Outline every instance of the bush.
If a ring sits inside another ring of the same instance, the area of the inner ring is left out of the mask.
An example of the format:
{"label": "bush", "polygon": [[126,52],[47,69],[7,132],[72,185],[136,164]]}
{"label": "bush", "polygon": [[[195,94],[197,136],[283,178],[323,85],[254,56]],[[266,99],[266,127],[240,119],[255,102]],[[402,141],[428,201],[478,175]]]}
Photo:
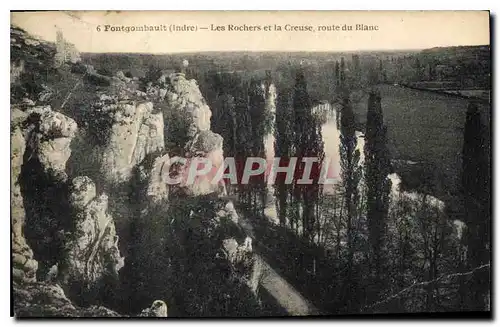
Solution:
{"label": "bush", "polygon": [[71,66],[71,73],[80,74],[85,74],[87,71],[87,67],[83,64],[80,62],[76,63]]}
{"label": "bush", "polygon": [[113,71],[112,73],[111,69],[104,67],[97,69],[97,73],[101,75],[108,76],[110,77],[113,76]]}
{"label": "bush", "polygon": [[110,86],[111,84],[111,79],[108,77],[103,75],[97,74],[89,74],[85,76],[88,82],[89,82],[94,85],[99,86]]}

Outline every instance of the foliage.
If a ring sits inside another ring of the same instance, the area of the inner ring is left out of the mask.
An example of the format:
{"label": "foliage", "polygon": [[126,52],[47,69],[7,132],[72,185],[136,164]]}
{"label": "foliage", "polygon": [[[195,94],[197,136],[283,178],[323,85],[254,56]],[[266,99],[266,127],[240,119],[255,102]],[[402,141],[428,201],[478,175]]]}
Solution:
{"label": "foliage", "polygon": [[375,265],[375,272],[377,276],[381,271],[382,250],[387,213],[388,213],[388,198],[391,187],[391,183],[387,177],[390,172],[390,162],[386,145],[387,129],[384,124],[380,96],[375,93],[371,93],[369,98],[368,105],[366,133],[365,154],[367,197],[367,218],[369,226],[370,236],[370,241],[372,245],[372,254]]}
{"label": "foliage", "polygon": [[110,77],[113,76],[113,72],[110,68],[106,67],[100,67],[102,68],[98,68],[96,71],[98,74]]}
{"label": "foliage", "polygon": [[[297,180],[302,177],[305,168],[305,164],[302,159],[306,157],[316,158],[318,161],[313,164],[310,175],[312,180],[312,184],[301,185],[294,181],[293,190],[293,200],[296,208],[294,217],[295,221],[295,228],[300,221],[303,237],[311,242],[314,240],[314,231],[316,224],[317,215],[316,210],[321,192],[322,188],[318,184],[320,175],[321,163],[324,156],[320,123],[312,116],[312,101],[307,91],[307,85],[303,71],[299,68],[296,73],[296,77],[292,101],[293,111],[293,127],[294,133],[292,138],[293,142],[292,152],[292,156],[297,157],[297,166],[295,171]],[[302,206],[303,210],[302,214],[299,213],[298,206]]]}
{"label": "foliage", "polygon": [[[217,218],[216,214],[224,205],[223,201],[210,196],[196,199],[172,198],[169,206],[149,208],[147,213],[134,221],[130,243],[132,247],[123,272],[123,278],[128,284],[129,293],[123,305],[134,302],[134,307],[139,308],[158,298],[166,299],[173,316],[199,317],[244,316],[258,314],[261,309],[254,296],[235,274],[220,251],[223,239],[234,236],[237,229],[230,221],[223,218]],[[131,307],[127,310],[135,310]]]}
{"label": "foliage", "polygon": [[[491,178],[489,145],[486,133],[486,127],[482,121],[479,107],[474,103],[470,103],[467,111],[464,132],[462,171],[462,183],[465,208],[464,220],[467,226],[467,270],[490,262],[491,251],[490,228],[491,222],[490,182]],[[489,291],[489,275],[483,271],[473,281],[470,290],[470,307],[483,311],[486,306],[485,299]]]}

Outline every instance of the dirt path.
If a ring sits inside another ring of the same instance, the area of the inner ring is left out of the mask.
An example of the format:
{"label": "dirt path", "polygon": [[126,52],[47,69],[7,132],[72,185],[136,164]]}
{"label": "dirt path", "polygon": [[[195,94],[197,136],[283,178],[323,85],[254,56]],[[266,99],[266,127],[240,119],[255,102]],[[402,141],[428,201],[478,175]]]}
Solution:
{"label": "dirt path", "polygon": [[259,256],[263,263],[263,277],[259,286],[265,288],[268,293],[291,315],[295,316],[312,315],[318,315],[319,311],[308,301],[291,285],[283,278],[260,256]]}
{"label": "dirt path", "polygon": [[[263,256],[257,253],[257,255],[263,264],[263,275],[260,284],[279,304],[282,307],[291,315],[297,316],[308,315],[318,315],[319,311],[307,300],[290,284],[274,270],[264,258]],[[249,221],[239,212],[239,224],[243,229],[247,235],[251,237],[254,243],[259,243],[259,241],[255,239],[255,235],[253,231],[253,227]]]}

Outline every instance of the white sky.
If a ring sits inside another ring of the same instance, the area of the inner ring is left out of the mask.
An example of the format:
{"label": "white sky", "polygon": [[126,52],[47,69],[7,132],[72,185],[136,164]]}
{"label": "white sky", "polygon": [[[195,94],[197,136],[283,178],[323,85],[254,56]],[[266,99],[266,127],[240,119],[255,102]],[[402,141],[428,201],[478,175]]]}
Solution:
{"label": "white sky", "polygon": [[[83,52],[125,52],[164,53],[210,51],[340,51],[420,49],[441,46],[472,45],[482,45],[489,44],[489,13],[485,11],[435,11],[419,12],[415,11],[341,12],[316,11],[302,12],[293,11],[283,12],[270,11],[266,12],[189,12],[141,11],[115,12],[82,11],[78,12],[31,12],[11,14],[11,23],[20,27],[35,35],[50,41],[55,41],[56,25],[63,30],[65,38]],[[185,24],[211,27],[211,24],[223,26],[228,24],[269,25],[331,25],[357,24],[378,25],[380,31],[364,32],[247,32],[213,32],[209,30],[199,30],[195,32],[130,32],[99,32],[95,29],[106,24],[115,25],[181,25]]]}

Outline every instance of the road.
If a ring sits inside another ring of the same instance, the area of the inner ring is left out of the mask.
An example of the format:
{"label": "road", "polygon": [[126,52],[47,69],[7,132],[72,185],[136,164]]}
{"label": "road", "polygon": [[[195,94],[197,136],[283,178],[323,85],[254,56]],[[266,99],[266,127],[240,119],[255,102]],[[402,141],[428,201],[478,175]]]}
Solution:
{"label": "road", "polygon": [[[263,287],[289,315],[295,316],[314,315],[319,315],[320,311],[316,308],[306,299],[274,269],[270,265],[254,246],[253,248],[258,258],[262,261],[263,273],[260,283],[260,287]],[[238,212],[239,216],[239,225],[252,240],[254,244],[259,243],[260,246],[265,246],[256,239],[252,224],[241,212]]]}

